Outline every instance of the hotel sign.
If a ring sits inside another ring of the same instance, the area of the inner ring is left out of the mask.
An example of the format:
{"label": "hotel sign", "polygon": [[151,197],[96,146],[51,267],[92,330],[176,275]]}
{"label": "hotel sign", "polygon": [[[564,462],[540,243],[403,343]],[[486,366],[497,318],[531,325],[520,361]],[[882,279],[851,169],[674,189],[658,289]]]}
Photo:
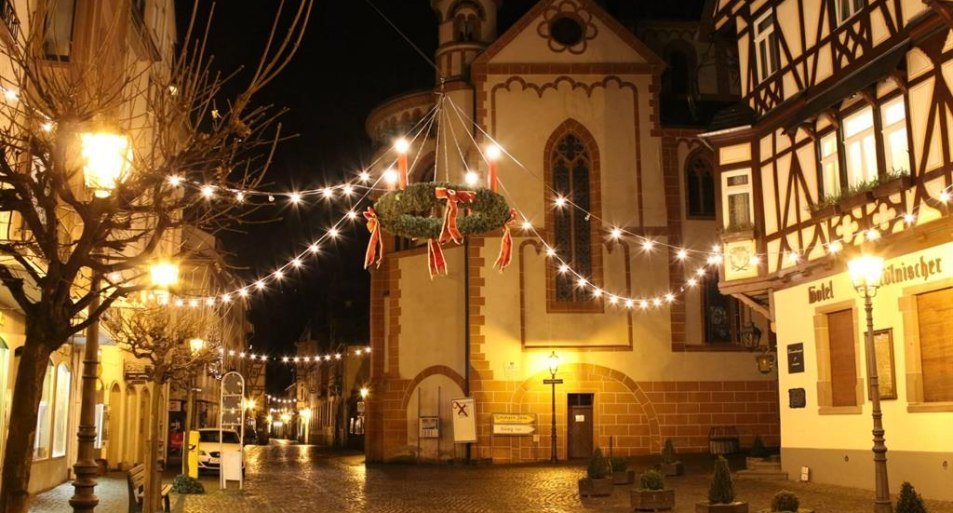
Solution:
{"label": "hotel sign", "polygon": [[883,280],[883,286],[913,281],[928,281],[932,278],[943,273],[942,264],[942,257],[928,259],[922,255],[918,260],[911,262],[899,262],[895,264],[889,264],[884,267]]}

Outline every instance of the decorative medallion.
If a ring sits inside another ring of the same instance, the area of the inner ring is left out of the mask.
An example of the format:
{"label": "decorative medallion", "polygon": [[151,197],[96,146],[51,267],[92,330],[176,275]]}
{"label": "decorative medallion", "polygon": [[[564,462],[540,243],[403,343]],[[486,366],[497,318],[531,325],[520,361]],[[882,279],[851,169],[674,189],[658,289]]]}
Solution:
{"label": "decorative medallion", "polygon": [[594,39],[598,33],[598,29],[593,22],[593,15],[581,5],[571,0],[564,0],[552,4],[543,12],[543,20],[537,27],[538,34],[548,40],[548,47],[554,52],[560,53],[566,51],[576,55],[581,54],[586,50],[588,41]]}

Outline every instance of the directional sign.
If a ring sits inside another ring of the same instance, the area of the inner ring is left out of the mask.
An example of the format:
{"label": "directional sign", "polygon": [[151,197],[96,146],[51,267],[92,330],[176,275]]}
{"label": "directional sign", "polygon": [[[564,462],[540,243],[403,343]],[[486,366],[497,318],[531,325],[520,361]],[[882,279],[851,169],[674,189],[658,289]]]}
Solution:
{"label": "directional sign", "polygon": [[531,435],[535,433],[536,429],[535,425],[521,425],[499,424],[493,424],[493,434],[500,435]]}
{"label": "directional sign", "polygon": [[494,424],[533,424],[537,421],[535,415],[531,414],[521,414],[499,413],[492,413]]}
{"label": "directional sign", "polygon": [[531,435],[536,432],[537,416],[533,414],[503,413],[492,413],[492,419],[493,423],[492,428],[493,435],[501,435],[524,436]]}

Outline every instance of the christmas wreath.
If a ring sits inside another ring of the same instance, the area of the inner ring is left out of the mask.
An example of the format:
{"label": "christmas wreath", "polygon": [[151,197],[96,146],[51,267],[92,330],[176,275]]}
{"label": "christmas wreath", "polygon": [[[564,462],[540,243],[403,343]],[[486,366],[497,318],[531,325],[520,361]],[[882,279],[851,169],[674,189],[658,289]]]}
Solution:
{"label": "christmas wreath", "polygon": [[380,197],[372,208],[368,208],[364,215],[368,222],[368,228],[372,235],[365,260],[365,268],[376,262],[378,266],[383,248],[379,232],[380,228],[397,236],[413,239],[428,239],[428,250],[431,275],[446,274],[446,265],[440,245],[452,242],[460,244],[465,236],[483,234],[502,228],[504,232],[504,245],[496,265],[501,271],[509,262],[509,249],[511,242],[508,225],[515,217],[515,212],[501,195],[488,189],[437,182],[411,183],[404,189],[389,192]]}

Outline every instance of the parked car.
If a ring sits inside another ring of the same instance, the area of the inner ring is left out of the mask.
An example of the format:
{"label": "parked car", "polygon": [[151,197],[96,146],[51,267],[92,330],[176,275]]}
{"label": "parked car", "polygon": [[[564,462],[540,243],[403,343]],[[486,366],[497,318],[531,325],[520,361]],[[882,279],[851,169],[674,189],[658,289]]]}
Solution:
{"label": "parked car", "polygon": [[[205,428],[199,430],[199,444],[198,449],[199,453],[198,464],[199,471],[218,472],[220,468],[221,456],[221,451],[238,451],[242,450],[239,433],[233,430],[221,430],[222,444],[219,443],[219,434],[220,432],[218,428]],[[245,470],[245,462],[243,453],[242,458],[242,469],[243,475]]]}

